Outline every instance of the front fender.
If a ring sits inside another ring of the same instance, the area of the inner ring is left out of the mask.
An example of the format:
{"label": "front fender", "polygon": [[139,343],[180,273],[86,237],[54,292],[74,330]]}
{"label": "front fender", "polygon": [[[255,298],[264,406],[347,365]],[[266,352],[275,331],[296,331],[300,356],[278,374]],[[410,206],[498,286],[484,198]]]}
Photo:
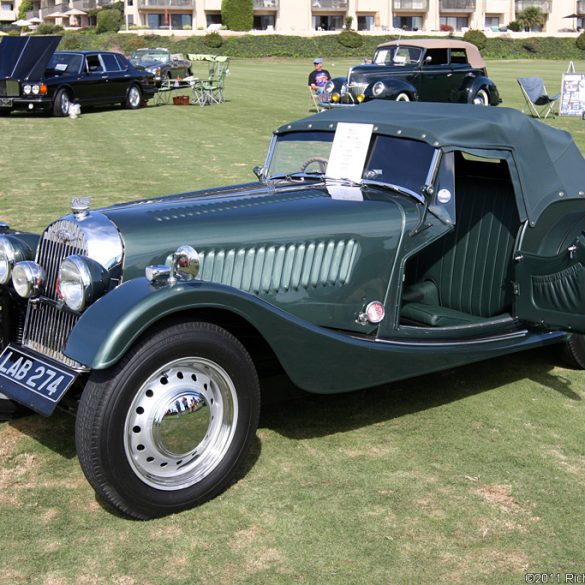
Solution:
{"label": "front fender", "polygon": [[245,319],[258,330],[274,352],[290,379],[299,387],[310,392],[323,393],[344,392],[377,385],[496,356],[556,341],[550,334],[517,338],[500,338],[477,345],[465,343],[441,344],[401,341],[395,342],[356,337],[319,327],[298,318],[258,298],[228,286],[198,281],[178,284],[172,287],[154,288],[144,277],[128,281],[109,293],[93,305],[83,314],[70,336],[64,352],[69,357],[93,369],[105,369],[115,364],[131,346],[139,335],[163,317],[186,310],[200,308],[218,308],[229,311]]}
{"label": "front fender", "polygon": [[[365,101],[369,101],[375,99],[395,100],[398,95],[402,93],[408,94],[412,101],[418,101],[417,89],[410,83],[400,78],[385,78],[387,79],[378,80],[367,86],[364,92]],[[384,85],[384,91],[374,97],[372,89],[377,82],[382,82]]]}

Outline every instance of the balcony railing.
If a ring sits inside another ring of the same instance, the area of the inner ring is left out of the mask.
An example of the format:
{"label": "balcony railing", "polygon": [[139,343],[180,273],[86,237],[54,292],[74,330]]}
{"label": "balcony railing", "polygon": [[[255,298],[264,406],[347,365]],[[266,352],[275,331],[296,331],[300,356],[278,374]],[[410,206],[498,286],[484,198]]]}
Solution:
{"label": "balcony railing", "polygon": [[195,5],[195,0],[138,0],[138,8],[141,9],[178,8],[184,8],[194,9]]}
{"label": "balcony railing", "polygon": [[312,0],[311,4],[313,10],[347,10],[348,6],[348,0]]}
{"label": "balcony railing", "polygon": [[440,12],[474,12],[476,7],[476,0],[440,0]]}
{"label": "balcony railing", "polygon": [[114,0],[72,0],[71,2],[61,3],[56,3],[55,0],[41,0],[40,5],[40,9],[46,13],[48,10],[52,12],[59,11],[64,13],[65,12],[72,8],[85,11],[112,4]]}
{"label": "balcony railing", "polygon": [[428,0],[394,0],[393,7],[393,11],[406,11],[404,10],[413,11],[419,11],[426,12],[428,9]]}
{"label": "balcony railing", "polygon": [[279,10],[279,0],[253,0],[253,9],[258,10]]}
{"label": "balcony railing", "polygon": [[522,12],[524,10],[529,7],[534,7],[538,8],[545,14],[549,14],[552,9],[552,2],[548,0],[516,0],[515,7],[516,13]]}

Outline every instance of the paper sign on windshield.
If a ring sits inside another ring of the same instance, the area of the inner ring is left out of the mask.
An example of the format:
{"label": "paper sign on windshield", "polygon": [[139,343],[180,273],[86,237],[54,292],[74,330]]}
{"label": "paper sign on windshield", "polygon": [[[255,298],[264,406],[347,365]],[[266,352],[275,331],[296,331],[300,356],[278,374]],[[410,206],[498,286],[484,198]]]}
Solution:
{"label": "paper sign on windshield", "polygon": [[373,124],[343,123],[339,123],[336,130],[327,168],[327,176],[342,179],[348,179],[357,182],[361,181],[364,166],[373,129]]}

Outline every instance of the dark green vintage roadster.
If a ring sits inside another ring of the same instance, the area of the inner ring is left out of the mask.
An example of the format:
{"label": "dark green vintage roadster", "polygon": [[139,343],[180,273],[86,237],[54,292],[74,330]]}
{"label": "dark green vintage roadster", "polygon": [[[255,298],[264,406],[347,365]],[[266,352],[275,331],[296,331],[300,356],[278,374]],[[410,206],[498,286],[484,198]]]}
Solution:
{"label": "dark green vintage roadster", "polygon": [[256,430],[260,406],[260,384],[266,363],[277,364],[302,390],[320,393],[346,392],[549,344],[563,344],[574,366],[585,367],[585,161],[569,135],[506,108],[373,101],[358,108],[332,110],[281,127],[274,133],[264,165],[255,169],[258,180],[246,184],[144,200],[93,211],[83,199],[74,201],[71,213],[55,221],[39,236],[3,227],[0,243],[0,300],[2,336],[0,391],[8,398],[48,417],[58,405],[76,414],[76,444],[82,469],[101,499],[126,514],[145,519],[179,511],[209,500],[227,487],[246,455]]}

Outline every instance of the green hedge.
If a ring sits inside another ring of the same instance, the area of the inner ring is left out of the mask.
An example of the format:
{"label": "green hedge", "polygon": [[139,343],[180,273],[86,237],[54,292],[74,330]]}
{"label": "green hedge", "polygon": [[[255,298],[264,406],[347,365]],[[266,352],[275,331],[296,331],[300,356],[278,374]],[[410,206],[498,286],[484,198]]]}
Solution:
{"label": "green hedge", "polygon": [[[109,49],[129,53],[135,48],[147,46],[168,48],[174,53],[214,53],[243,58],[274,57],[288,57],[310,59],[316,56],[321,56],[327,60],[343,57],[353,57],[362,60],[366,57],[371,57],[377,45],[383,42],[397,39],[396,35],[374,36],[359,35],[364,43],[358,47],[348,47],[340,42],[341,35],[328,35],[309,37],[270,35],[221,36],[222,46],[212,50],[206,42],[207,36],[201,35],[189,37],[184,37],[106,33],[97,35],[92,29],[84,32],[65,32],[61,47],[71,47],[87,49]],[[481,54],[487,59],[535,59],[573,60],[585,58],[585,51],[577,47],[576,38],[538,37],[523,39],[500,38],[488,38]]]}

